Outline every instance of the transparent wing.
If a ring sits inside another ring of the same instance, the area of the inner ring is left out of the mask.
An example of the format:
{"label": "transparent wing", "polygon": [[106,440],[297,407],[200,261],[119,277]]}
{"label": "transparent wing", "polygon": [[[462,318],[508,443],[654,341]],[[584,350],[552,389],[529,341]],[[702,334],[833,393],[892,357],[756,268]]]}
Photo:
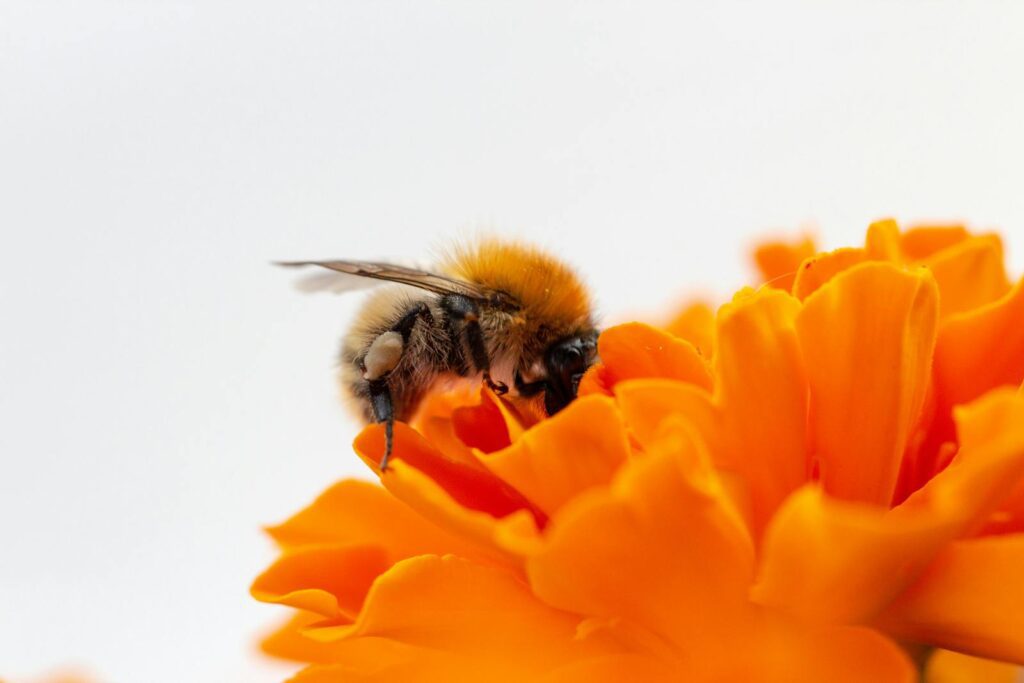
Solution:
{"label": "transparent wing", "polygon": [[457,294],[483,302],[494,302],[508,296],[472,283],[414,268],[393,264],[372,262],[331,260],[333,261],[307,261],[281,262],[277,265],[293,268],[307,267],[311,266],[326,269],[331,272],[315,273],[301,280],[297,285],[304,291],[327,291],[339,293],[370,287],[381,281],[398,283],[441,294]]}

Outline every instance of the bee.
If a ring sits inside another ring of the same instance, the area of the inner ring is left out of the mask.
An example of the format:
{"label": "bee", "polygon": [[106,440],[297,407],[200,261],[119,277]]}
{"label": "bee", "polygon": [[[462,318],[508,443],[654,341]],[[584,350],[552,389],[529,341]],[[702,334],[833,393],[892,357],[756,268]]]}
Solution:
{"label": "bee", "polygon": [[386,440],[380,467],[384,471],[392,452],[394,421],[409,421],[426,392],[442,377],[478,378],[499,396],[512,390],[519,399],[541,403],[548,416],[557,413],[575,399],[581,376],[596,360],[597,331],[588,290],[573,270],[557,258],[533,246],[495,239],[485,239],[453,247],[437,266],[428,271],[385,263],[341,260],[281,262],[281,266],[326,268],[299,284],[305,289],[342,292],[373,283],[393,283],[371,294],[344,340],[340,356],[342,384],[366,422],[384,423]]}

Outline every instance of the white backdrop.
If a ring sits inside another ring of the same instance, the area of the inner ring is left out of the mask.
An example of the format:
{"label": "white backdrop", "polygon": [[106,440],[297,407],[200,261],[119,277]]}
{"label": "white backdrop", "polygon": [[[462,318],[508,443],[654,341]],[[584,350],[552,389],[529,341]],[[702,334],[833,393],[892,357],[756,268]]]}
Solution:
{"label": "white backdrop", "polygon": [[1024,3],[697,3],[263,2],[162,2],[5,0],[0,9],[0,674],[24,680],[59,665],[79,666],[107,682],[276,682],[288,672],[253,655],[254,636],[280,613],[247,597],[247,585],[273,555],[258,525],[281,520],[339,477],[364,474],[348,447],[356,427],[336,404],[332,370],[337,341],[359,298],[301,297],[268,260],[317,257],[414,258],[453,235],[483,227],[547,244],[585,271],[610,319],[653,313],[695,290],[724,296],[748,277],[745,253],[756,236],[815,225],[826,246],[857,242],[873,218],[956,219],[1002,229],[1019,268],[1024,242]]}

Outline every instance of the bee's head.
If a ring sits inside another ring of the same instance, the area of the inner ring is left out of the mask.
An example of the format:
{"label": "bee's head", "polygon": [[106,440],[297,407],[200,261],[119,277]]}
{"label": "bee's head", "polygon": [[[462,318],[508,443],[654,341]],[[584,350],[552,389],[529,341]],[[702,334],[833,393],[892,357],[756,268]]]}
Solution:
{"label": "bee's head", "polygon": [[595,362],[597,343],[597,331],[589,331],[558,340],[550,345],[545,351],[543,360],[546,371],[545,404],[548,415],[553,415],[568,405],[576,396],[579,383],[584,373]]}

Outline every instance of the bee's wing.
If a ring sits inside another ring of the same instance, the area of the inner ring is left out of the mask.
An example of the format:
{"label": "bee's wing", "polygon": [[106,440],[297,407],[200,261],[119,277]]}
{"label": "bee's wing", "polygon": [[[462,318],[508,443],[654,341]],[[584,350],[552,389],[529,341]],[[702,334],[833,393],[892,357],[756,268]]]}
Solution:
{"label": "bee's wing", "polygon": [[441,294],[458,294],[479,301],[493,301],[498,293],[473,283],[418,269],[394,264],[372,262],[331,260],[333,261],[311,261],[279,262],[278,265],[289,267],[317,266],[332,271],[313,274],[299,282],[299,287],[305,291],[328,291],[340,293],[374,286],[376,280],[394,282]]}

